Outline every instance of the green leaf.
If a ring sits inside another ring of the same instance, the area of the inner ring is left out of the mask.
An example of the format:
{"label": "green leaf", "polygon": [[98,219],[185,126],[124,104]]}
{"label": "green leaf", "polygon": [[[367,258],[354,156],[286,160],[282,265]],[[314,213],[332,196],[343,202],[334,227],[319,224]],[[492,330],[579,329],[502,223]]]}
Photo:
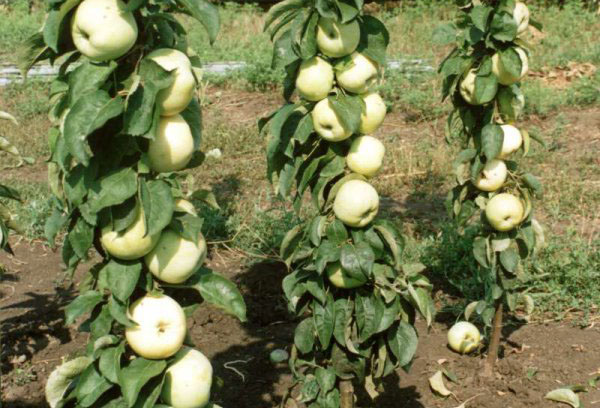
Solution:
{"label": "green leaf", "polygon": [[294,339],[294,343],[298,349],[302,354],[306,354],[313,350],[314,343],[315,339],[315,335],[314,330],[315,330],[313,318],[308,317],[299,323],[295,330]]}
{"label": "green leaf", "polygon": [[78,378],[77,385],[74,393],[77,397],[79,407],[90,407],[97,401],[100,396],[114,386],[102,376],[96,369],[94,364],[90,364]]}
{"label": "green leaf", "polygon": [[529,188],[531,188],[534,192],[539,193],[543,190],[543,188],[541,183],[535,176],[530,173],[527,173],[522,176],[523,180]]}
{"label": "green leaf", "polygon": [[120,204],[137,193],[137,175],[133,169],[129,168],[122,168],[110,172],[95,182],[93,183],[88,201],[89,211],[95,214],[105,208]]}
{"label": "green leaf", "polygon": [[128,366],[123,368],[119,373],[119,382],[123,396],[129,407],[133,407],[143,386],[151,379],[161,374],[167,366],[167,362],[164,360],[148,360],[138,356],[136,359],[132,360]]}
{"label": "green leaf", "polygon": [[297,225],[286,233],[282,242],[280,249],[280,256],[288,266],[291,260],[292,256],[298,245],[302,239],[303,235],[303,229],[301,225]]}
{"label": "green leaf", "polygon": [[68,106],[72,107],[77,100],[86,93],[99,90],[114,71],[118,65],[114,60],[107,63],[92,63],[87,60],[75,68],[68,76],[68,84],[69,88],[68,93]]}
{"label": "green leaf", "polygon": [[73,323],[78,317],[86,313],[90,313],[102,300],[102,294],[94,290],[90,290],[80,295],[67,306],[66,305],[65,312],[66,324],[69,325]]}
{"label": "green leaf", "polygon": [[369,339],[373,335],[375,334],[380,323],[383,313],[383,309],[378,307],[374,295],[366,296],[358,295],[357,293],[355,300],[355,314],[359,332],[359,340],[363,342]]}
{"label": "green leaf", "polygon": [[345,335],[345,330],[346,326],[350,324],[352,319],[352,313],[354,309],[354,304],[346,299],[336,299],[334,306],[335,315],[334,326],[334,330],[333,334],[336,340],[340,345],[344,347],[346,346]]}
{"label": "green leaf", "polygon": [[[273,55],[271,65],[272,69],[279,69],[290,66],[292,64],[297,61],[301,61],[298,56],[295,52],[292,45],[293,43],[292,34],[291,30],[287,30],[280,36],[277,39],[274,43],[273,50]],[[295,74],[294,77],[295,80]]]}
{"label": "green leaf", "polygon": [[363,281],[369,276],[364,272],[362,267],[363,261],[361,258],[361,254],[358,252],[356,247],[347,243],[342,245],[340,255],[340,262],[344,271],[347,272],[350,277]]}
{"label": "green leaf", "polygon": [[[162,405],[156,403],[158,400],[162,391],[165,379],[165,376],[160,376],[152,379],[143,387],[133,408],[160,408]],[[209,404],[206,408],[214,408],[213,404]],[[169,408],[164,406],[162,407]]]}
{"label": "green leaf", "polygon": [[474,26],[482,32],[486,32],[488,24],[489,17],[493,10],[493,8],[488,6],[482,5],[477,5],[471,9],[469,14]]}
{"label": "green leaf", "polygon": [[328,240],[323,240],[318,248],[317,248],[315,256],[315,265],[317,269],[317,272],[322,273],[328,264],[334,262],[339,261],[341,252],[339,245],[335,244]]}
{"label": "green leaf", "polygon": [[184,119],[189,126],[191,131],[194,142],[194,150],[198,150],[200,147],[202,139],[202,110],[198,101],[195,97],[188,105],[180,114]]}
{"label": "green leaf", "polygon": [[63,363],[53,370],[46,383],[45,390],[45,396],[47,401],[51,408],[56,408],[63,399],[66,392],[77,378],[93,361],[90,357],[78,357]]}
{"label": "green leaf", "polygon": [[358,16],[360,12],[362,7],[357,6],[357,2],[350,0],[334,0],[335,3],[340,13],[341,19],[341,23],[345,24],[349,22]]}
{"label": "green leaf", "polygon": [[265,17],[265,21],[263,29],[265,31],[277,20],[289,11],[301,9],[305,3],[305,0],[286,0],[281,2],[274,4],[269,10]]}
{"label": "green leaf", "polygon": [[485,268],[489,267],[488,254],[488,242],[486,238],[481,237],[477,237],[473,243],[473,254],[478,263]]}
{"label": "green leaf", "polygon": [[185,213],[187,214],[178,214],[172,218],[171,223],[169,228],[178,233],[182,238],[195,243],[197,245],[202,236],[201,233],[204,219],[197,216]]}
{"label": "green leaf", "polygon": [[417,335],[414,327],[402,321],[401,321],[389,331],[387,339],[389,348],[398,361],[398,365],[402,367],[405,366],[411,362],[416,352],[418,341]]}
{"label": "green leaf", "polygon": [[121,232],[125,230],[129,227],[136,221],[138,214],[139,209],[136,198],[135,196],[131,197],[121,204],[110,208],[112,221],[112,229],[116,232]]}
{"label": "green leaf", "polygon": [[481,104],[485,104],[493,100],[497,93],[498,87],[498,83],[495,75],[491,74],[484,75],[477,75],[475,81],[475,95],[474,100],[478,101]]}
{"label": "green leaf", "polygon": [[455,25],[451,23],[444,23],[439,25],[434,29],[432,41],[436,45],[442,46],[454,43],[456,41],[457,31]]}
{"label": "green leaf", "polygon": [[92,245],[94,236],[94,232],[93,227],[88,224],[82,217],[78,217],[77,221],[71,230],[68,235],[68,239],[73,249],[79,258],[83,259],[87,259],[87,253]]}
{"label": "green leaf", "polygon": [[513,17],[509,14],[504,12],[502,13],[495,13],[492,22],[490,32],[493,38],[499,41],[505,42],[514,40],[517,34],[517,24]]}
{"label": "green leaf", "polygon": [[111,327],[114,320],[110,311],[108,304],[104,304],[101,309],[99,314],[92,319],[89,325],[92,336],[92,339],[97,339],[110,333]]}
{"label": "green leaf", "polygon": [[336,382],[336,377],[335,373],[332,368],[328,368],[318,367],[315,371],[315,375],[320,388],[322,393],[325,394],[334,389]]}
{"label": "green leaf", "polygon": [[43,29],[43,33],[44,41],[54,52],[58,52],[60,38],[61,34],[68,24],[64,21],[67,14],[82,1],[80,0],[66,0],[57,7],[53,7],[48,13]]}
{"label": "green leaf", "polygon": [[220,19],[218,9],[216,6],[204,0],[176,0],[188,13],[202,24],[208,33],[210,43],[212,44],[216,39],[220,26]]}
{"label": "green leaf", "polygon": [[502,129],[499,125],[493,124],[488,124],[484,126],[481,132],[481,138],[482,150],[488,161],[490,161],[496,158],[501,154],[504,137]]}
{"label": "green leaf", "polygon": [[175,206],[173,196],[169,184],[162,180],[150,180],[146,182],[143,178],[140,182],[141,201],[147,226],[147,234],[152,235],[156,234],[163,230],[171,221],[174,211]]}
{"label": "green leaf", "polygon": [[44,234],[49,243],[53,248],[55,246],[55,242],[56,236],[60,230],[64,227],[69,218],[68,214],[63,214],[58,208],[54,208],[53,212],[47,219],[44,228]]}
{"label": "green leaf", "polygon": [[357,51],[363,54],[379,64],[382,67],[386,61],[386,51],[390,38],[389,33],[383,23],[375,17],[368,15],[364,15],[362,18],[361,31],[361,36]]}
{"label": "green leaf", "polygon": [[114,297],[122,302],[126,302],[132,294],[138,282],[142,269],[142,264],[140,260],[131,261],[127,261],[115,259],[111,259],[100,271],[100,275],[104,275],[109,289]]}
{"label": "green leaf", "polygon": [[311,12],[311,16],[306,23],[302,37],[299,45],[300,45],[301,56],[303,60],[311,59],[317,52],[317,44],[316,33],[317,23],[319,18],[317,12]]}
{"label": "green leaf", "polygon": [[380,223],[373,228],[380,234],[390,250],[391,250],[393,257],[395,266],[399,267],[401,264],[402,247],[398,241],[398,235],[395,230],[388,224]]}
{"label": "green leaf", "polygon": [[362,110],[362,103],[359,96],[355,95],[338,94],[337,96],[330,96],[328,97],[331,107],[344,127],[353,133],[359,132],[360,121]]}
{"label": "green leaf", "polygon": [[518,253],[514,248],[510,248],[500,253],[499,258],[501,265],[509,272],[514,273],[516,270],[519,263],[520,258]]}
{"label": "green leaf", "polygon": [[426,320],[428,327],[432,323],[435,311],[435,307],[428,291],[421,287],[414,288],[412,284],[408,283],[408,292],[410,296],[410,300],[411,302],[419,312]]}
{"label": "green leaf", "polygon": [[335,318],[334,300],[330,293],[324,305],[317,301],[313,301],[313,310],[314,326],[316,329],[318,337],[323,349],[327,349],[328,348],[333,334]]}
{"label": "green leaf", "polygon": [[499,52],[501,64],[511,77],[517,78],[521,78],[522,66],[522,62],[519,54],[515,50],[514,48],[508,48]]}
{"label": "green leaf", "polygon": [[121,363],[120,365],[121,357],[125,350],[125,343],[121,342],[117,347],[111,347],[103,349],[100,355],[99,362],[99,369],[101,374],[106,378],[113,383],[118,384],[118,376],[121,369]]}

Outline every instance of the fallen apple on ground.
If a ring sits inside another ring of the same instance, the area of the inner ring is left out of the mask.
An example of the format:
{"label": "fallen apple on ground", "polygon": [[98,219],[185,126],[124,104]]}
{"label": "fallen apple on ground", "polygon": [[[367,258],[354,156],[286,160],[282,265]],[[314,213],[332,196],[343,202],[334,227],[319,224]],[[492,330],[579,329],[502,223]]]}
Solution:
{"label": "fallen apple on ground", "polygon": [[359,287],[365,284],[367,280],[365,276],[364,279],[357,279],[348,275],[343,269],[339,262],[327,264],[326,273],[329,280],[334,286],[339,288],[346,289],[350,289]]}
{"label": "fallen apple on ground", "polygon": [[190,127],[181,115],[166,117],[162,117],[159,122],[157,128],[155,138],[149,142],[148,153],[150,168],[156,172],[172,172],[184,169],[189,162],[193,155],[194,149],[194,142]]}
{"label": "fallen apple on ground", "polygon": [[504,137],[503,140],[502,150],[498,158],[504,159],[509,157],[513,153],[517,151],[522,146],[523,142],[523,138],[521,133],[518,128],[512,125],[501,125]]}
{"label": "fallen apple on ground", "polygon": [[337,192],[334,202],[333,209],[337,218],[345,224],[351,227],[363,227],[370,223],[376,216],[379,208],[379,197],[377,192],[368,182],[361,180],[351,180],[344,183]]}
{"label": "fallen apple on ground", "polygon": [[324,139],[331,142],[336,142],[344,140],[350,137],[352,132],[345,128],[337,114],[334,110],[328,98],[322,100],[315,105],[311,114],[315,131]]}
{"label": "fallen apple on ground", "polygon": [[213,370],[210,362],[204,354],[197,350],[188,347],[184,347],[176,353],[174,360],[167,369],[163,386],[161,393],[161,399],[173,408],[203,408],[209,403],[210,397],[210,391],[212,384]]}
{"label": "fallen apple on ground", "polygon": [[296,87],[301,97],[309,101],[316,102],[326,98],[333,88],[334,74],[333,67],[327,61],[320,57],[316,56],[301,63],[296,80]]}
{"label": "fallen apple on ground", "polygon": [[372,177],[379,171],[382,166],[383,159],[385,154],[385,147],[381,141],[371,136],[358,136],[352,143],[348,154],[346,158],[346,162],[350,170],[354,172],[368,177]]}
{"label": "fallen apple on ground", "polygon": [[482,191],[491,192],[496,191],[504,185],[508,175],[508,170],[504,161],[496,159],[488,161],[484,167],[480,174],[474,183],[475,187]]}
{"label": "fallen apple on ground", "polygon": [[147,234],[144,214],[138,204],[137,210],[137,216],[131,225],[123,231],[117,232],[113,230],[112,225],[108,225],[102,229],[100,240],[103,247],[110,255],[116,258],[124,260],[132,260],[140,258],[144,256],[152,250],[158,241],[160,233],[152,235]]}
{"label": "fallen apple on ground", "polygon": [[356,50],[360,40],[360,27],[356,19],[350,22],[345,24],[326,17],[320,17],[317,28],[317,45],[320,51],[326,56],[336,58],[342,57],[350,54]]}
{"label": "fallen apple on ground", "polygon": [[336,72],[336,78],[339,86],[349,92],[360,94],[367,92],[377,81],[379,76],[379,69],[377,63],[361,53],[355,52],[349,57],[351,61],[342,61],[343,67],[342,69]]}
{"label": "fallen apple on ground", "polygon": [[361,96],[366,108],[361,112],[361,120],[359,129],[360,133],[368,135],[374,133],[381,125],[385,119],[387,108],[384,101],[378,93],[374,92],[370,92],[362,95]]}
{"label": "fallen apple on ground", "polygon": [[525,210],[522,201],[515,196],[509,193],[501,193],[491,198],[488,202],[485,209],[485,214],[488,221],[493,228],[499,231],[505,232],[513,229],[522,222]]}
{"label": "fallen apple on ground", "polygon": [[479,330],[471,322],[462,321],[454,324],[448,332],[448,343],[451,349],[462,354],[469,353],[477,349],[481,340],[481,336]]}

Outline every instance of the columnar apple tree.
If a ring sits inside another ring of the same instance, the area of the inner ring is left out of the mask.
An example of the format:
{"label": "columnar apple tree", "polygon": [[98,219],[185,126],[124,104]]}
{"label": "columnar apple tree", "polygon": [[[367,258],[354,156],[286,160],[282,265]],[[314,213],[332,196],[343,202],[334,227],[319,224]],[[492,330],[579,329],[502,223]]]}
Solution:
{"label": "columnar apple tree", "polygon": [[60,64],[59,75],[52,83],[50,117],[54,124],[49,133],[49,180],[54,196],[54,211],[45,228],[51,243],[64,226],[67,231],[62,247],[62,258],[70,274],[96,250],[103,260],[89,269],[79,287],[80,294],[65,308],[67,325],[85,317],[79,329],[90,334],[85,354],[63,364],[51,374],[45,391],[50,406],[101,407],[153,407],[165,404],[174,408],[207,406],[212,379],[212,365],[202,353],[192,347],[185,316],[196,307],[193,290],[205,300],[245,320],[245,305],[237,288],[229,280],[202,266],[208,250],[201,229],[203,221],[186,197],[207,197],[207,191],[186,192],[179,171],[199,166],[204,157],[200,150],[202,126],[200,106],[196,97],[200,61],[187,46],[186,31],[173,13],[187,14],[202,23],[213,42],[219,28],[217,8],[202,0],[191,1],[115,0],[61,0],[49,2],[49,10],[43,29],[29,40],[26,58],[22,64],[25,69],[45,58]]}
{"label": "columnar apple tree", "polygon": [[376,90],[385,62],[389,34],[382,22],[362,12],[362,1],[311,0],[286,0],[270,9],[265,25],[274,40],[273,67],[285,68],[284,95],[287,103],[258,124],[267,140],[268,177],[280,195],[291,198],[297,211],[311,199],[315,216],[287,232],[281,247],[281,256],[291,270],[283,282],[283,289],[291,311],[299,318],[289,363],[300,391],[297,398],[311,407],[349,407],[353,405],[353,381],[365,386],[372,397],[381,390],[381,379],[400,367],[409,368],[417,346],[417,335],[413,326],[417,310],[430,324],[434,312],[430,296],[430,282],[422,275],[423,265],[405,265],[402,254],[405,241],[394,223],[377,217],[380,197],[369,181],[381,167],[385,149],[381,141],[371,135],[384,121],[386,105]]}
{"label": "columnar apple tree", "polygon": [[468,319],[473,313],[480,315],[486,325],[493,327],[484,374],[490,374],[497,356],[504,304],[511,312],[522,302],[531,313],[534,301],[523,291],[527,276],[523,262],[535,253],[537,245],[543,240],[541,228],[532,215],[532,197],[541,192],[541,184],[533,175],[521,169],[517,161],[518,155],[525,156],[530,149],[530,137],[527,131],[515,125],[526,103],[519,84],[528,71],[530,49],[523,38],[530,24],[540,27],[530,17],[529,10],[524,3],[511,0],[456,0],[461,12],[454,23],[443,26],[437,35],[457,45],[440,65],[440,72],[444,75],[443,98],[450,96],[454,108],[448,120],[448,141],[459,144],[462,149],[453,162],[458,185],[448,194],[447,207],[462,230],[475,231],[473,253],[485,286],[485,298],[467,306],[465,314]]}

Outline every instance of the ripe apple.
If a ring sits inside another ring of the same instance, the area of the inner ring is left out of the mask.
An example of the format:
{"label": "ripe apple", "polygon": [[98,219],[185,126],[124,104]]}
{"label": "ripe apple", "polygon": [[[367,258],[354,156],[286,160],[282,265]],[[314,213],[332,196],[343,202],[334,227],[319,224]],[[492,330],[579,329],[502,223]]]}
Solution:
{"label": "ripe apple", "polygon": [[350,227],[363,227],[370,223],[376,216],[379,208],[379,197],[377,191],[367,182],[360,180],[351,180],[344,183],[338,191],[334,201],[333,209],[337,218]]}
{"label": "ripe apple", "polygon": [[190,202],[184,199],[176,199],[175,202],[175,211],[178,212],[184,212],[194,216],[198,216],[195,206]]}
{"label": "ripe apple", "polygon": [[336,74],[337,81],[340,86],[349,92],[361,94],[367,92],[369,88],[377,82],[379,75],[379,69],[377,63],[361,53],[355,52],[351,56],[351,62],[349,62],[347,66],[343,66]]}
{"label": "ripe apple", "polygon": [[326,273],[329,280],[334,286],[339,288],[346,289],[356,288],[361,286],[365,284],[367,280],[366,277],[362,280],[349,276],[343,269],[339,262],[327,264]]}
{"label": "ripe apple", "polygon": [[167,117],[162,117],[159,122],[154,140],[149,141],[148,155],[151,169],[157,172],[172,172],[184,169],[192,157],[194,150],[194,142],[190,127],[181,115]]}
{"label": "ripe apple", "polygon": [[486,100],[488,99],[482,100],[478,99],[475,90],[475,83],[477,76],[477,72],[475,69],[471,69],[464,75],[460,83],[459,88],[460,93],[463,98],[468,104],[473,105],[482,105],[488,103],[493,99]]}
{"label": "ripe apple", "polygon": [[488,221],[493,228],[499,231],[509,231],[515,228],[523,219],[525,210],[522,201],[515,196],[509,193],[501,193],[491,198],[488,202],[485,209],[485,214]]}
{"label": "ripe apple", "polygon": [[327,97],[333,87],[334,74],[333,67],[327,61],[322,58],[316,56],[301,63],[296,80],[296,87],[301,97],[309,101],[319,101]]}
{"label": "ripe apple", "polygon": [[312,118],[315,131],[324,139],[331,142],[335,142],[344,140],[350,137],[352,133],[342,124],[336,112],[334,111],[328,98],[325,98],[315,105],[312,112]]}
{"label": "ripe apple", "polygon": [[146,58],[150,59],[159,65],[164,69],[174,73],[174,81],[169,87],[160,91],[157,96],[157,104],[161,107],[161,116],[172,116],[177,114],[184,110],[189,104],[193,98],[194,92],[196,88],[196,80],[192,71],[192,65],[187,55],[180,51],[173,49],[164,48],[158,49],[148,54]]}
{"label": "ripe apple", "polygon": [[182,346],[185,338],[187,329],[185,313],[179,304],[173,299],[168,296],[160,294],[148,294],[132,303],[129,310],[129,318],[137,325],[126,328],[125,333],[126,338],[133,351],[142,357],[149,359],[165,359],[175,354]]}
{"label": "ripe apple", "polygon": [[352,143],[348,154],[346,158],[346,162],[350,170],[354,172],[368,177],[372,177],[378,172],[382,165],[383,158],[385,154],[385,147],[381,141],[371,136],[359,136]]}
{"label": "ripe apple", "polygon": [[100,240],[103,247],[113,257],[124,260],[132,260],[140,258],[144,256],[152,250],[157,243],[160,236],[160,232],[153,235],[147,234],[144,213],[138,205],[137,211],[137,215],[133,223],[128,228],[123,231],[119,232],[114,231],[110,224],[102,229]]}
{"label": "ripe apple", "polygon": [[513,11],[513,17],[517,25],[517,34],[518,36],[522,34],[526,31],[529,25],[530,13],[528,7],[522,2],[516,2],[515,7]]}
{"label": "ripe apple", "polygon": [[504,136],[501,154],[500,153],[499,158],[504,159],[508,157],[515,152],[521,147],[523,142],[523,138],[521,132],[515,126],[511,125],[501,125]]}
{"label": "ripe apple", "polygon": [[344,24],[322,16],[319,20],[317,30],[317,44],[320,51],[325,55],[329,57],[336,58],[342,57],[350,54],[355,51],[359,43],[360,37],[360,27],[356,19],[351,22]]}
{"label": "ripe apple", "polygon": [[365,104],[365,108],[362,113],[359,131],[363,134],[372,134],[379,128],[385,119],[387,108],[383,100],[379,94],[375,92],[371,92],[361,95],[361,97]]}
{"label": "ripe apple", "polygon": [[170,364],[165,373],[165,381],[161,393],[161,400],[173,408],[203,408],[209,403],[213,372],[211,364],[207,357],[199,351],[188,347],[183,347],[175,356],[173,363]]}
{"label": "ripe apple", "polygon": [[448,343],[451,349],[462,354],[469,353],[476,349],[480,345],[481,336],[479,330],[471,322],[462,321],[454,324],[448,332]]}
{"label": "ripe apple", "polygon": [[513,47],[514,51],[518,54],[522,64],[521,71],[519,76],[515,76],[506,70],[499,53],[495,53],[492,58],[492,70],[494,74],[497,78],[499,83],[503,85],[511,85],[521,80],[527,73],[529,68],[528,63],[528,57],[526,53],[522,48],[518,47]]}
{"label": "ripe apple", "polygon": [[199,239],[197,244],[192,241],[183,238],[176,232],[170,229],[165,229],[162,233],[158,242],[152,250],[144,258],[145,264],[153,275],[163,281],[168,283],[175,284],[185,282],[195,271],[198,265],[202,264],[207,254],[207,246],[204,237],[200,234]]}
{"label": "ripe apple", "polygon": [[507,179],[508,171],[505,161],[495,159],[487,162],[482,171],[474,183],[475,187],[480,190],[490,192],[495,191],[502,187]]}
{"label": "ripe apple", "polygon": [[99,62],[117,59],[127,53],[137,41],[138,29],[133,13],[125,11],[126,4],[119,0],[84,0],[77,8],[71,20],[71,34],[75,47],[84,55],[93,61]]}

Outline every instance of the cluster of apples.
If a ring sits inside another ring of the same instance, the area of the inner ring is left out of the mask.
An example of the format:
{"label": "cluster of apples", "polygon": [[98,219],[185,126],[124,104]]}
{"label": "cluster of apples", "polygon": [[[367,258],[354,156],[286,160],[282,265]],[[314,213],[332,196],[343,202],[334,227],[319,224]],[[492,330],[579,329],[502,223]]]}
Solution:
{"label": "cluster of apples", "polygon": [[[125,334],[128,343],[133,351],[140,356],[149,359],[164,359],[175,356],[168,369],[161,395],[162,401],[174,408],[201,408],[208,405],[212,380],[212,368],[210,362],[200,351],[183,346],[187,330],[186,318],[183,309],[174,299],[162,294],[150,293],[135,301],[129,308],[129,317],[137,325],[126,328]],[[183,52],[173,49],[158,49],[144,56],[173,74],[174,80],[170,87],[160,91],[156,101],[161,111],[161,116],[154,139],[150,141],[147,153],[151,169],[158,173],[178,171],[186,167],[194,152],[194,142],[190,127],[180,114],[191,103],[197,85],[189,58]],[[142,258],[149,271],[157,278],[166,283],[177,284],[186,281],[204,261],[207,253],[207,244],[201,233],[196,242],[186,239],[168,227],[164,231],[149,235],[142,208],[138,203],[136,220],[124,231],[115,232],[110,225],[102,229],[100,240],[106,252],[115,258],[123,260],[134,260]],[[122,58],[135,44],[138,36],[138,28],[135,17],[121,0],[84,0],[77,8],[71,21],[71,35],[76,48],[91,61],[98,63]],[[194,206],[188,201],[181,199],[175,201],[175,211],[197,216]]]}
{"label": "cluster of apples", "polygon": [[[505,161],[509,156],[521,148],[523,141],[523,137],[519,129],[510,124],[501,124],[502,131],[504,136],[502,150],[498,157],[487,162],[479,176],[473,183],[479,190],[489,192],[496,192],[504,186],[508,176],[508,170]],[[487,203],[485,211],[486,217],[491,226],[498,231],[510,231],[522,222],[525,215],[525,207],[520,199],[511,193],[501,193],[493,196]],[[519,47],[513,47],[521,61],[521,71],[519,76],[510,73],[504,66],[499,54],[495,53],[492,57],[492,71],[496,77],[499,84],[506,86],[510,86],[520,81],[528,72],[529,61],[527,52]],[[499,103],[504,103],[502,99],[507,97],[501,88],[492,99],[482,101],[477,98],[475,90],[475,82],[477,74],[477,69],[471,69],[464,76],[460,84],[460,94],[466,102],[472,105],[482,105],[488,103],[495,98],[499,98]],[[529,10],[523,2],[517,2],[513,11],[513,17],[517,25],[517,34],[522,35],[528,29],[530,15]],[[523,94],[516,96],[510,95],[511,101],[517,111],[521,111],[525,103]]]}
{"label": "cluster of apples", "polygon": [[[327,17],[320,17],[317,27],[317,46],[321,54],[303,62],[300,67],[296,80],[296,87],[300,96],[305,100],[316,102],[311,114],[315,131],[320,137],[329,142],[340,142],[353,137],[352,131],[348,129],[333,108],[329,96],[338,86],[338,91],[359,95],[363,103],[363,109],[360,120],[359,135],[355,135],[346,159],[347,166],[353,172],[368,178],[372,177],[381,169],[385,148],[381,141],[369,135],[375,132],[383,122],[386,114],[386,106],[380,95],[372,90],[379,77],[380,68],[377,63],[364,54],[356,51],[360,40],[361,32],[360,23],[356,20],[344,24]],[[375,189],[365,180],[350,180],[343,184],[337,193],[333,207],[335,215],[345,224],[351,227],[364,227],[372,221],[378,212],[379,198]]]}

